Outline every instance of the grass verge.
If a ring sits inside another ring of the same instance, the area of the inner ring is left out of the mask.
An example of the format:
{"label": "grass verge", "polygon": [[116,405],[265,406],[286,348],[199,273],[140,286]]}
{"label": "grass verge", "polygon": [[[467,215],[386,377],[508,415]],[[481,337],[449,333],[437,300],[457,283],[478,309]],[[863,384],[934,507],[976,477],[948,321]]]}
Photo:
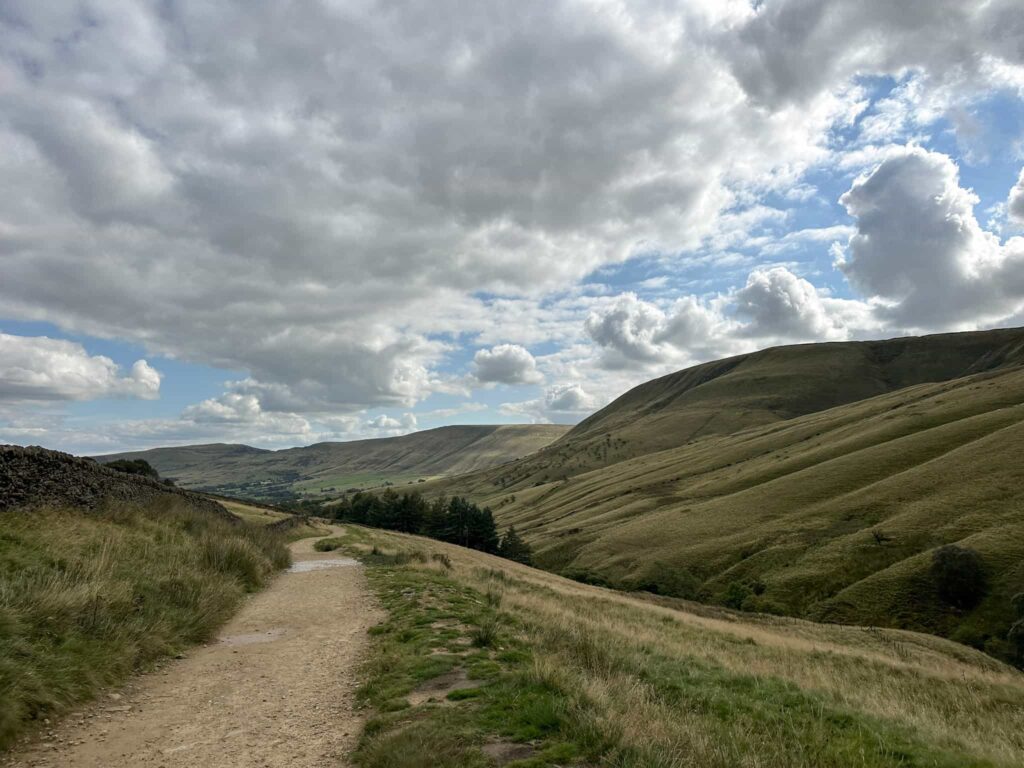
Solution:
{"label": "grass verge", "polygon": [[288,565],[290,557],[282,536],[252,525],[238,524],[187,511],[171,503],[158,509],[111,508],[99,514],[69,510],[0,514],[0,748],[8,745],[26,727],[94,696],[101,688],[122,682],[130,673],[187,646],[208,639],[234,611],[245,594],[263,587],[272,573]]}
{"label": "grass verge", "polygon": [[582,585],[493,557],[428,540],[346,526],[350,536],[332,540],[332,544],[365,561],[370,582],[390,617],[376,630],[361,699],[372,711],[355,760],[364,768],[513,765],[518,768],[599,764],[624,768],[685,766],[791,768],[1018,766],[1024,757],[1024,678],[1011,669],[945,641],[904,633],[810,624],[796,620],[719,612],[715,617]]}

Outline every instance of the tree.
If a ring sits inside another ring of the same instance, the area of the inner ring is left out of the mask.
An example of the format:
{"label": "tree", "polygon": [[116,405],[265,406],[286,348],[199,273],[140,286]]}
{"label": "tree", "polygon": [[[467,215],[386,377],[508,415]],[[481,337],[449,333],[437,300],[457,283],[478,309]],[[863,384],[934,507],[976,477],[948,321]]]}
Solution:
{"label": "tree", "polygon": [[931,572],[941,598],[949,604],[961,609],[969,609],[975,607],[987,595],[988,585],[981,557],[976,551],[955,545],[946,545],[934,551]]}
{"label": "tree", "polygon": [[492,554],[498,552],[499,538],[496,525],[490,508],[481,509],[475,505],[471,505],[470,528],[470,547]]}
{"label": "tree", "polygon": [[442,533],[442,539],[466,547],[470,547],[471,534],[473,526],[473,506],[464,497],[454,497],[449,501],[446,513],[444,529]]}
{"label": "tree", "polygon": [[532,552],[530,546],[519,536],[514,527],[510,525],[502,538],[498,548],[498,554],[503,557],[514,561],[529,565],[532,560]]}
{"label": "tree", "polygon": [[444,540],[447,529],[447,519],[448,499],[441,497],[426,506],[422,523],[422,530],[423,534],[429,537]]}
{"label": "tree", "polygon": [[396,502],[397,509],[393,517],[396,530],[407,533],[420,533],[423,527],[427,509],[427,504],[418,493],[408,494],[403,494]]}

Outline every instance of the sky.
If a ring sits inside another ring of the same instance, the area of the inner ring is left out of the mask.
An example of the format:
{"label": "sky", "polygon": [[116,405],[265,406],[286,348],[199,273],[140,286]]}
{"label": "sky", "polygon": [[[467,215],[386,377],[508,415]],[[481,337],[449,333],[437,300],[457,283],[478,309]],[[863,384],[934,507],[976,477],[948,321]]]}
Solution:
{"label": "sky", "polygon": [[574,423],[642,381],[704,361],[780,344],[863,339],[1024,325],[1024,21],[1019,0],[622,0],[478,0],[153,1],[3,0],[0,17],[0,441],[91,454],[178,444],[233,441],[269,448],[392,435],[455,423]]}

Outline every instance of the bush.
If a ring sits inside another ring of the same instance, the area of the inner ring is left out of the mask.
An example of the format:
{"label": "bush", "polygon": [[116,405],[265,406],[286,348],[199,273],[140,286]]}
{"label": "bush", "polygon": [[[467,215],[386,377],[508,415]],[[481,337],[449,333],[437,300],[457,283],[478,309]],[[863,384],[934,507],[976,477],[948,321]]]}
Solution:
{"label": "bush", "polygon": [[138,459],[133,460],[118,460],[107,463],[105,467],[129,474],[144,476],[155,480],[159,480],[159,474],[157,470],[150,465],[146,460]]}
{"label": "bush", "polygon": [[491,648],[497,646],[498,632],[498,620],[496,616],[490,615],[480,620],[478,625],[471,633],[471,641],[473,646],[481,648]]}
{"label": "bush", "polygon": [[723,599],[723,604],[727,607],[739,610],[743,610],[745,601],[752,595],[750,589],[745,585],[739,582],[734,581],[729,584]]}
{"label": "bush", "polygon": [[965,610],[975,607],[987,595],[988,583],[981,557],[976,551],[955,545],[946,545],[934,551],[931,573],[941,599],[954,607]]}

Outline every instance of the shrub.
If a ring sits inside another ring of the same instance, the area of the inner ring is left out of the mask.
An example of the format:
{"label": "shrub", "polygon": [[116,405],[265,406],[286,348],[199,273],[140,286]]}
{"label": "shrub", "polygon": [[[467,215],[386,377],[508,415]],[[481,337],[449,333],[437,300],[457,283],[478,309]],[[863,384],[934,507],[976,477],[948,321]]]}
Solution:
{"label": "shrub", "polygon": [[498,631],[498,618],[493,615],[489,615],[480,620],[479,625],[471,632],[471,641],[473,646],[481,648],[490,648],[497,645]]}
{"label": "shrub", "polygon": [[750,590],[746,585],[735,581],[730,583],[725,593],[723,600],[723,604],[728,607],[738,610],[743,609],[745,601],[751,594]]}
{"label": "shrub", "polygon": [[949,604],[960,609],[969,609],[975,607],[986,596],[988,589],[987,579],[980,555],[973,550],[955,545],[947,545],[937,549],[933,554],[931,573],[940,597]]}
{"label": "shrub", "polygon": [[146,460],[138,459],[133,460],[118,460],[107,463],[105,467],[129,474],[144,476],[152,479],[159,480],[159,474],[157,470],[150,465]]}

